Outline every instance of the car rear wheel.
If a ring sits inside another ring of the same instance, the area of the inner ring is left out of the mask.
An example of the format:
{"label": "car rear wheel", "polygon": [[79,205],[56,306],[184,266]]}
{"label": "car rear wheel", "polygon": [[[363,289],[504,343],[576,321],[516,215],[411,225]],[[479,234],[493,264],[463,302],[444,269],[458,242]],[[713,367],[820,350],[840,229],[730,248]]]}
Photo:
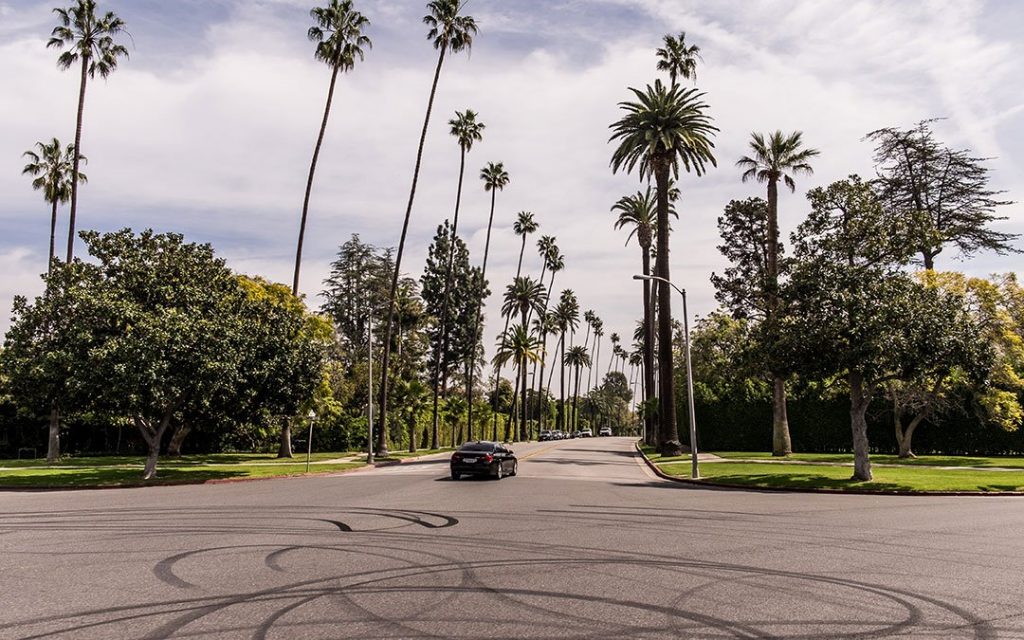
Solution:
{"label": "car rear wheel", "polygon": [[498,480],[502,479],[504,476],[503,466],[500,462],[496,465],[495,478]]}
{"label": "car rear wheel", "polygon": [[460,473],[456,472],[453,470],[451,473],[451,480],[456,481],[460,479],[461,475]]}
{"label": "car rear wheel", "polygon": [[516,476],[518,471],[518,463],[519,462],[515,461],[513,463],[512,470],[510,474],[510,476]]}

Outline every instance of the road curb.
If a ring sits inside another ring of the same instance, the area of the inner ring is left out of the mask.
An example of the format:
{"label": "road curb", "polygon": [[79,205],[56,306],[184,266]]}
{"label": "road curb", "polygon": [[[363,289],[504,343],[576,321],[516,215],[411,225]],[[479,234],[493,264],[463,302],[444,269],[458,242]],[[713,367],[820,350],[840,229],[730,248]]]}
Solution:
{"label": "road curb", "polygon": [[779,487],[761,487],[718,482],[701,479],[684,478],[667,474],[648,458],[641,448],[640,441],[636,441],[634,446],[641,458],[652,471],[659,477],[665,480],[695,486],[722,489],[750,491],[763,491],[781,493],[791,493],[847,495],[904,496],[923,497],[944,497],[954,496],[977,497],[1017,497],[1024,496],[1024,492],[981,492],[959,491],[915,491],[867,490],[859,489],[843,490],[823,488]]}

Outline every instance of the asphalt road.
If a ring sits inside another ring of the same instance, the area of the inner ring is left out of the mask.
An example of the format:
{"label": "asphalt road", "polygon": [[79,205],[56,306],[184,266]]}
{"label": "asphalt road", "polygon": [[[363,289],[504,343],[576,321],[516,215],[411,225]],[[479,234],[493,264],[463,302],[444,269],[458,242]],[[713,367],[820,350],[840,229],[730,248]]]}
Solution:
{"label": "asphalt road", "polygon": [[791,494],[694,488],[657,479],[639,464],[628,439],[608,438],[515,446],[521,460],[518,478],[450,481],[444,459],[340,475],[199,486],[73,492],[0,494],[0,638],[605,638],[871,638],[901,636],[928,638],[1024,638],[1024,500],[1017,498],[909,497]]}

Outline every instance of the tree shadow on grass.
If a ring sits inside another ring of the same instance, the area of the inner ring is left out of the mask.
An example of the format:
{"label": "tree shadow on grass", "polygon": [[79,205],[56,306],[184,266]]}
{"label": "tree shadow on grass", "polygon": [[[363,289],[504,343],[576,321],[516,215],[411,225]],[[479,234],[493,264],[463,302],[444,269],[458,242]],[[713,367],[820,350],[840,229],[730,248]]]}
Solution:
{"label": "tree shadow on grass", "polygon": [[171,467],[165,468],[158,467],[158,474],[156,478],[146,481],[142,480],[142,468],[134,468],[102,467],[82,469],[49,469],[41,473],[6,472],[0,474],[0,489],[28,489],[51,490],[84,489],[103,487],[133,487],[200,483],[212,480],[246,477],[248,473],[244,470],[216,469],[184,469]]}

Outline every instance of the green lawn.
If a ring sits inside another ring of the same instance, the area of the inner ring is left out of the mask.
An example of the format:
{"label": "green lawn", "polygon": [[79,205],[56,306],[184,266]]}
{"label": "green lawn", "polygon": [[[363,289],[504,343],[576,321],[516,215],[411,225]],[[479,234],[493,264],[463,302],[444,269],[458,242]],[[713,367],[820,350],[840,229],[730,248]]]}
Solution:
{"label": "green lawn", "polygon": [[421,449],[414,453],[400,450],[390,450],[388,459],[402,459],[419,457],[439,453],[454,451],[449,446],[437,449]]}
{"label": "green lawn", "polygon": [[[141,481],[142,464],[107,466],[95,466],[79,465],[72,468],[27,468],[0,472],[0,487],[34,487],[61,488],[111,486],[142,486],[193,483],[201,483],[211,480],[304,475],[306,467],[305,463],[279,464],[178,464],[161,462],[157,470],[157,478],[147,482]],[[364,466],[363,461],[337,464],[320,464],[309,467],[311,473],[333,472]]]}
{"label": "green lawn", "polygon": [[[269,464],[305,462],[305,453],[295,452],[295,456],[291,460],[278,458],[276,453],[229,453],[184,455],[172,458],[161,458],[161,464],[180,466],[191,465],[226,464]],[[140,456],[63,456],[54,466],[79,466],[86,467],[128,465],[142,465],[146,457]],[[34,459],[0,459],[0,468],[47,467],[45,457]],[[359,452],[316,452],[311,454],[311,461],[321,461],[363,455]]]}
{"label": "green lawn", "polygon": [[[926,466],[995,467],[1024,469],[1024,457],[992,457],[923,455],[916,458],[902,459],[892,454],[871,454],[872,462],[882,464],[896,464],[912,466]],[[790,456],[779,458],[765,452],[723,452],[715,451],[714,454],[725,459],[774,460],[790,460],[808,462],[852,463],[853,455],[849,453],[831,454],[817,454],[795,453]]]}
{"label": "green lawn", "polygon": [[[763,488],[783,488],[894,491],[962,491],[981,492],[1024,491],[1024,473],[1018,472],[937,469],[913,466],[873,468],[874,481],[868,482],[854,482],[850,480],[852,470],[848,467],[817,465],[800,465],[720,462],[716,463],[701,462],[700,471],[703,479],[720,483]],[[690,468],[688,463],[667,462],[659,467],[666,473],[689,478]]]}

